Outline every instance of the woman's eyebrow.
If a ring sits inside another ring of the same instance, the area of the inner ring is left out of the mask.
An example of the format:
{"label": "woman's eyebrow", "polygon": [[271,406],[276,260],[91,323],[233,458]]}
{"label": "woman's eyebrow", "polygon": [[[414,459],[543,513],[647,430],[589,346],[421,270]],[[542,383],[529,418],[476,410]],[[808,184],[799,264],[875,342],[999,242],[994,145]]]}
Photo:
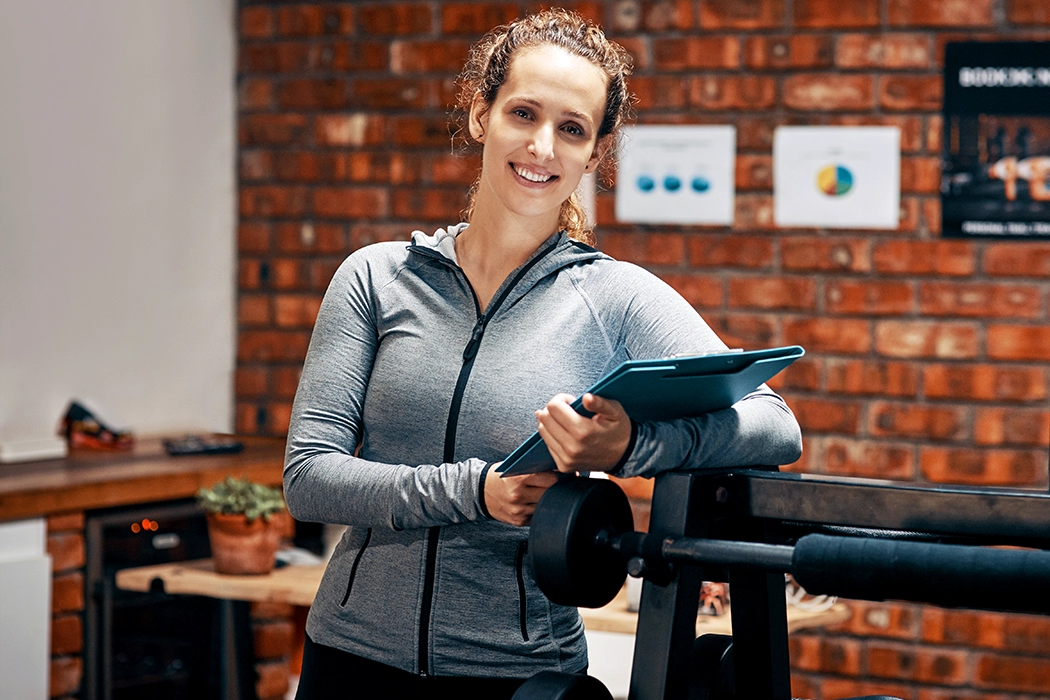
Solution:
{"label": "woman's eyebrow", "polygon": [[[569,110],[562,110],[561,115],[568,116],[583,121],[590,125],[594,121],[592,117],[584,113],[571,109]],[[535,98],[525,96],[521,96],[516,99],[522,102],[541,109],[543,108],[543,104]]]}

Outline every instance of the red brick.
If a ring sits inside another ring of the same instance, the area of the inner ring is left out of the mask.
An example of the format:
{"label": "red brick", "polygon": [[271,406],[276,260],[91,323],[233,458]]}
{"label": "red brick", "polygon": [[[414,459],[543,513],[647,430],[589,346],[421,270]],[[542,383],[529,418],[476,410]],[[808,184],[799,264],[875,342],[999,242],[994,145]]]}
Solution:
{"label": "red brick", "polygon": [[876,272],[882,274],[904,274],[908,275],[935,274],[945,276],[968,276],[974,273],[976,266],[976,252],[973,243],[958,241],[937,241],[896,240],[877,244],[872,252]]}
{"label": "red brick", "polygon": [[267,434],[282,436],[287,435],[291,414],[292,403],[290,400],[281,402],[271,402],[267,405],[268,419],[266,426],[266,430]]}
{"label": "red brick", "polygon": [[825,473],[843,476],[882,479],[909,480],[914,478],[916,465],[913,447],[881,441],[859,440],[833,437],[823,439],[823,462],[826,468]]}
{"label": "red brick", "polygon": [[267,38],[273,35],[275,23],[272,9],[265,7],[246,7],[240,9],[239,17],[240,37],[247,39],[260,39]]}
{"label": "red brick", "polygon": [[470,45],[467,41],[434,40],[414,41],[399,40],[392,43],[390,50],[390,67],[393,73],[398,74],[439,72],[456,74],[464,64]]}
{"label": "red brick", "polygon": [[235,371],[235,391],[237,396],[243,398],[255,398],[267,396],[269,383],[267,369],[262,367],[252,367],[238,366]]}
{"label": "red brick", "polygon": [[278,700],[284,697],[288,690],[290,673],[288,660],[270,661],[255,664],[255,670],[257,675],[256,686],[256,696],[261,700]]}
{"label": "red brick", "polygon": [[908,403],[892,403],[884,401],[875,401],[869,408],[869,430],[871,435],[883,437],[907,437],[933,441],[965,439],[970,435],[965,417],[965,409],[945,406],[933,406]]}
{"label": "red brick", "polygon": [[910,363],[867,360],[829,358],[826,362],[827,382],[827,392],[837,394],[906,397],[915,397],[918,386],[918,368]]}
{"label": "red brick", "polygon": [[367,223],[353,225],[350,232],[351,242],[351,249],[355,250],[364,246],[377,242],[401,240],[406,241],[410,239],[411,230],[402,224],[379,225]]}
{"label": "red brick", "polygon": [[757,236],[704,234],[690,237],[688,241],[689,263],[692,267],[711,268],[722,268],[769,269],[773,259],[773,243],[771,238]]}
{"label": "red brick", "polygon": [[857,601],[850,601],[852,615],[845,625],[848,632],[853,635],[863,637],[888,638],[903,640],[915,640],[919,630],[919,617],[916,611],[916,606],[910,604]]}
{"label": "red brick", "polygon": [[242,180],[246,181],[259,180],[268,180],[274,176],[274,155],[272,151],[260,150],[243,150],[239,153],[238,171]]}
{"label": "red brick", "polygon": [[278,186],[241,186],[239,196],[240,202],[239,206],[241,217],[298,217],[306,213],[306,190],[300,187]]}
{"label": "red brick", "polygon": [[803,432],[822,433],[857,434],[860,428],[861,404],[853,401],[829,400],[794,397],[789,402]]}
{"label": "red brick", "polygon": [[49,685],[49,697],[54,698],[79,692],[83,675],[83,665],[82,660],[79,656],[67,657],[51,658]]}
{"label": "red brick", "polygon": [[828,280],[825,285],[826,310],[831,313],[861,315],[883,315],[906,314],[912,312],[915,306],[912,287],[909,283],[872,281],[868,282]]}
{"label": "red brick", "polygon": [[284,182],[314,182],[321,179],[321,164],[323,158],[327,164],[326,180],[341,179],[338,164],[344,154],[321,153],[302,151],[283,151],[276,154],[274,160],[273,171],[279,181]]}
{"label": "red brick", "polygon": [[805,670],[844,675],[856,675],[860,673],[862,648],[860,641],[834,638],[826,639],[811,637],[797,637],[793,636],[788,639],[793,666]]}
{"label": "red brick", "polygon": [[603,251],[615,258],[632,262],[642,265],[679,265],[685,258],[685,238],[680,234],[660,234],[654,233],[646,235],[612,233],[602,235],[600,242]]}
{"label": "red brick", "polygon": [[350,4],[344,5],[305,5],[281,7],[278,11],[278,26],[280,34],[288,36],[347,35],[353,30]]}
{"label": "red brick", "polygon": [[630,87],[637,98],[637,108],[641,110],[664,109],[673,109],[680,110],[686,106],[689,92],[689,80],[685,77],[674,75],[658,75],[656,76],[637,76],[631,80]]}
{"label": "red brick", "polygon": [[748,68],[761,70],[778,69],[817,69],[830,68],[833,63],[834,47],[833,38],[827,35],[788,35],[748,37],[744,51],[745,62]]}
{"label": "red brick", "polygon": [[921,215],[922,221],[921,226],[927,234],[937,235],[941,233],[941,207],[939,198],[927,198],[922,200],[921,205]]}
{"label": "red brick", "polygon": [[870,675],[881,678],[908,680],[915,680],[917,665],[915,649],[911,646],[883,643],[879,642],[868,645],[866,666]]}
{"label": "red brick", "polygon": [[805,28],[876,27],[880,24],[880,0],[795,0],[793,5],[795,26]]}
{"label": "red brick", "polygon": [[360,31],[371,36],[417,34],[430,32],[432,28],[430,8],[424,4],[399,4],[397,5],[371,5],[360,7],[357,15]]}
{"label": "red brick", "polygon": [[49,515],[47,518],[47,532],[51,533],[66,532],[71,531],[78,532],[83,530],[85,525],[85,516],[83,510]]}
{"label": "red brick", "polygon": [[73,571],[68,573],[56,575],[53,579],[52,586],[52,614],[58,614],[83,611],[85,605],[83,572]]}
{"label": "red brick", "polygon": [[691,105],[706,110],[744,110],[755,111],[773,108],[776,100],[776,82],[772,77],[757,75],[747,75],[743,76],[731,75],[723,76],[710,75],[692,78],[689,91]]}
{"label": "red brick", "polygon": [[933,153],[940,153],[942,149],[943,119],[940,115],[927,115],[926,145],[926,151]]}
{"label": "red brick", "polygon": [[386,214],[388,205],[387,191],[380,188],[351,188],[321,187],[313,191],[312,198],[312,210],[316,215],[324,217],[353,218],[379,217]]}
{"label": "red brick", "polygon": [[707,30],[730,29],[777,29],[783,26],[786,14],[784,0],[707,0],[700,4],[700,26]]}
{"label": "red brick", "polygon": [[237,323],[243,326],[251,326],[268,325],[271,321],[270,305],[268,295],[242,295],[238,300],[238,304]]}
{"label": "red brick", "polygon": [[309,340],[309,333],[302,331],[242,331],[238,335],[238,348],[237,357],[240,362],[256,362],[277,361],[300,362],[305,356]]}
{"label": "red brick", "polygon": [[728,69],[738,68],[741,63],[741,48],[739,40],[734,37],[687,36],[689,37],[654,38],[652,45],[653,64],[660,71],[677,71],[693,69],[723,68]]}
{"label": "red brick", "polygon": [[271,273],[270,278],[270,286],[275,289],[282,290],[287,290],[305,287],[304,262],[298,259],[281,258],[273,260],[270,266]]}
{"label": "red brick", "polygon": [[924,642],[940,645],[998,649],[1004,648],[1005,644],[1006,615],[992,613],[966,610],[948,610],[927,605],[922,612],[922,638]]}
{"label": "red brick", "polygon": [[315,131],[315,139],[320,146],[346,146],[359,147],[378,144],[384,142],[384,124],[381,118],[361,113],[336,115],[321,115],[317,117]]}
{"label": "red brick", "polygon": [[238,289],[244,291],[261,289],[264,285],[263,276],[264,262],[256,259],[243,259],[238,262]]}
{"label": "red brick", "polygon": [[912,697],[909,686],[888,682],[876,682],[870,681],[860,682],[844,679],[830,678],[825,680],[821,683],[820,698],[838,698],[883,695],[907,700]]}
{"label": "red brick", "polygon": [[774,227],[773,210],[773,197],[765,194],[738,193],[735,199],[733,228],[739,230],[770,229]]}
{"label": "red brick", "polygon": [[889,357],[912,358],[966,359],[975,357],[979,350],[980,335],[976,326],[963,323],[916,321],[896,321],[888,320],[875,323],[875,346],[879,354]]}
{"label": "red brick", "polygon": [[277,295],[274,299],[274,320],[277,327],[282,328],[313,328],[321,302],[321,297],[298,295]]}
{"label": "red brick", "polygon": [[868,75],[845,75],[833,73],[797,73],[786,76],[783,83],[783,98],[785,106],[790,109],[804,111],[855,111],[872,109],[874,102],[874,86],[872,77]]}
{"label": "red brick", "polygon": [[76,614],[68,614],[53,616],[51,624],[51,654],[55,656],[68,655],[80,653],[83,649],[83,627],[80,615]]}
{"label": "red brick", "polygon": [[920,230],[921,201],[915,196],[902,195],[900,203],[899,223],[896,230],[899,232],[915,232]]}
{"label": "red brick", "polygon": [[775,128],[778,124],[768,117],[752,115],[742,115],[737,119],[736,126],[737,132],[736,137],[738,150],[746,150],[770,152],[772,148]]}
{"label": "red brick", "polygon": [[1015,614],[1002,616],[1002,643],[1001,648],[1010,651],[1043,655],[1050,646],[1050,619],[1044,616],[1024,615]]}
{"label": "red brick", "polygon": [[446,224],[451,221],[458,221],[467,205],[466,193],[458,189],[452,191],[436,189],[398,189],[392,195],[393,209],[392,213],[395,217],[414,220],[429,220]]}
{"label": "red brick", "polygon": [[240,254],[261,253],[265,253],[269,251],[270,226],[266,223],[260,222],[241,222],[238,228],[238,250]]}
{"label": "red brick", "polygon": [[975,417],[975,444],[982,445],[1040,446],[1050,444],[1050,414],[1046,409],[990,407],[977,409]]}
{"label": "red brick", "polygon": [[784,371],[769,380],[770,387],[814,391],[819,390],[822,364],[821,360],[810,358],[804,358],[795,362]]}
{"label": "red brick", "polygon": [[340,225],[304,223],[300,224],[279,224],[275,227],[276,241],[276,249],[282,253],[341,254],[349,251],[346,232],[344,226]]}
{"label": "red brick", "polygon": [[724,315],[710,314],[704,317],[707,322],[723,341],[730,347],[753,349],[771,346],[777,336],[777,324],[773,317],[769,316],[737,313]]}
{"label": "red brick", "polygon": [[924,27],[941,27],[992,26],[994,22],[994,11],[996,3],[992,0],[888,0],[888,18],[891,26],[905,26],[909,28]]}
{"label": "red brick", "polygon": [[662,275],[662,279],[675,289],[680,294],[694,307],[700,309],[721,307],[724,302],[723,283],[716,279],[694,275]]}
{"label": "red brick", "polygon": [[934,364],[923,368],[923,381],[926,397],[933,398],[964,399],[968,400],[1026,402],[1041,401],[1047,397],[1047,381],[1043,370],[1038,368],[980,365]]}
{"label": "red brick", "polygon": [[983,258],[983,269],[990,275],[1009,277],[1031,277],[1045,280],[1050,277],[1050,243],[1026,242],[1020,245],[1016,242],[990,244],[985,248]]}
{"label": "red brick", "polygon": [[[676,29],[681,30],[691,29],[694,25],[693,12],[693,3],[689,0],[657,0],[643,3],[641,12],[642,26],[649,31],[659,32]],[[598,3],[603,6],[608,3]]]}
{"label": "red brick", "polygon": [[278,367],[273,369],[273,395],[278,398],[287,399],[294,398],[298,385],[301,373],[301,368],[297,366],[291,367]]}
{"label": "red brick", "polygon": [[867,240],[860,238],[802,236],[781,239],[781,257],[785,270],[814,272],[819,271],[833,271],[866,272],[871,270],[870,244]]}
{"label": "red brick", "polygon": [[871,325],[867,320],[853,319],[838,319],[830,320],[814,318],[788,320],[784,320],[784,342],[801,345],[811,352],[824,352],[846,354],[863,354],[869,352],[872,345]]}
{"label": "red brick", "polygon": [[1050,657],[1025,657],[990,654],[979,654],[976,660],[976,686],[1004,690],[1026,692],[1043,692],[1050,687]]}
{"label": "red brick", "polygon": [[1040,450],[978,449],[968,448],[922,447],[920,451],[920,468],[925,478],[930,482],[990,486],[1045,486],[1047,482],[1046,469],[1046,450]]}
{"label": "red brick", "polygon": [[923,194],[938,194],[940,190],[941,171],[940,158],[932,156],[915,156],[901,158],[901,187],[903,192],[907,192]]}
{"label": "red brick", "polygon": [[[432,81],[418,78],[384,78],[357,78],[354,82],[350,97],[355,107],[369,109],[404,110],[422,108],[432,104],[432,95],[436,94],[436,87]],[[331,107],[338,107],[342,105],[336,104]]]}
{"label": "red brick", "polygon": [[920,284],[919,289],[920,308],[923,314],[935,316],[952,316],[1005,318],[1039,318],[1043,312],[1042,291],[1034,286],[995,284],[962,284],[950,282],[932,282]]}
{"label": "red brick", "polygon": [[274,102],[274,87],[272,81],[264,78],[250,77],[242,77],[237,87],[237,104],[240,112],[272,109]]}
{"label": "red brick", "polygon": [[1045,26],[1050,25],[1050,6],[1043,0],[1007,0],[1007,19],[1011,24]]}
{"label": "red brick", "polygon": [[295,630],[290,620],[274,620],[252,624],[252,630],[253,648],[256,659],[273,659],[286,657],[290,655]]}
{"label": "red brick", "polygon": [[734,278],[729,281],[729,307],[734,308],[793,310],[801,311],[816,309],[816,283],[813,279],[797,277],[777,277],[763,276],[755,278]]}
{"label": "red brick", "polygon": [[916,673],[916,680],[925,683],[944,685],[961,685],[968,680],[968,652],[960,650],[928,649],[918,649],[917,654],[918,667]]}
{"label": "red brick", "polygon": [[919,34],[847,34],[839,37],[835,47],[835,65],[841,68],[850,69],[878,68],[891,69],[927,69],[935,67],[934,47],[927,36]]}
{"label": "red brick", "polygon": [[519,16],[519,11],[517,3],[486,3],[482,4],[466,3],[442,3],[440,9],[442,34],[465,34],[480,36],[494,27],[511,22]]}
{"label": "red brick", "polygon": [[291,619],[295,613],[294,606],[286,603],[282,603],[267,601],[253,601],[250,605],[250,616],[253,622],[257,622],[261,620],[284,620]]}
{"label": "red brick", "polygon": [[82,532],[67,532],[63,533],[49,533],[47,539],[47,551],[51,558],[52,571],[57,572],[81,568],[85,565],[86,557],[85,541]]}
{"label": "red brick", "polygon": [[392,145],[400,147],[416,147],[438,149],[448,149],[450,138],[447,118],[443,116],[435,117],[397,116],[390,119],[390,130],[392,137]]}
{"label": "red brick", "polygon": [[1050,360],[1050,326],[1025,326],[991,325],[986,329],[987,343],[987,351],[989,358],[1001,360],[1021,360],[1044,361]]}
{"label": "red brick", "polygon": [[884,75],[879,84],[879,106],[887,110],[902,111],[929,111],[938,110],[942,107],[943,93],[942,77],[938,75],[930,76]]}
{"label": "red brick", "polygon": [[239,142],[241,146],[302,143],[306,132],[307,119],[304,115],[290,114],[256,114],[239,116]]}
{"label": "red brick", "polygon": [[773,186],[772,165],[772,157],[767,155],[752,155],[742,154],[737,156],[735,167],[736,190],[756,190],[771,191]]}

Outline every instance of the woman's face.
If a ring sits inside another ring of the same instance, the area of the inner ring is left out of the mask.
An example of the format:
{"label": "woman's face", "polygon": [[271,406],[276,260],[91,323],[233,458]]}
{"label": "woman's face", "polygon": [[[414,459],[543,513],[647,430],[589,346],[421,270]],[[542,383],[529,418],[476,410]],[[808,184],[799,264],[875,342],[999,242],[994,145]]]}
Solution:
{"label": "woman's face", "polygon": [[583,174],[596,166],[605,144],[597,144],[597,131],[604,113],[607,85],[606,75],[588,60],[553,45],[543,45],[522,50],[513,58],[506,79],[493,103],[487,107],[479,97],[472,106],[469,124],[471,135],[483,144],[482,171],[477,203],[486,206],[496,203],[516,215],[524,217],[553,217],[552,227],[556,224],[561,205],[576,188]]}

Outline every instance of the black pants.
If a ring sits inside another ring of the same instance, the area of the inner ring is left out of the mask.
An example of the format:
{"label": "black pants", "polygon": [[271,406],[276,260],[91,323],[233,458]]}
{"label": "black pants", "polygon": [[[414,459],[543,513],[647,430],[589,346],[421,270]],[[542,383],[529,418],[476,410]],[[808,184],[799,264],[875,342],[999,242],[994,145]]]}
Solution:
{"label": "black pants", "polygon": [[484,678],[480,677],[429,677],[425,678],[333,648],[317,644],[307,636],[305,640],[302,670],[295,700],[419,700],[435,698],[482,698],[486,700],[509,700],[525,679]]}

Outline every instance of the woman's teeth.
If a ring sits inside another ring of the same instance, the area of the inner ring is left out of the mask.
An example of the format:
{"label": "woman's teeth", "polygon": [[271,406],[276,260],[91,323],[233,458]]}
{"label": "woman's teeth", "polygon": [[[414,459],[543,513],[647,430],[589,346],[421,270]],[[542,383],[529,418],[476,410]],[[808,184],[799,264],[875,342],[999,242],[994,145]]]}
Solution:
{"label": "woman's teeth", "polygon": [[553,178],[553,175],[540,175],[529,170],[515,166],[515,172],[520,176],[530,181],[540,183],[548,181]]}

